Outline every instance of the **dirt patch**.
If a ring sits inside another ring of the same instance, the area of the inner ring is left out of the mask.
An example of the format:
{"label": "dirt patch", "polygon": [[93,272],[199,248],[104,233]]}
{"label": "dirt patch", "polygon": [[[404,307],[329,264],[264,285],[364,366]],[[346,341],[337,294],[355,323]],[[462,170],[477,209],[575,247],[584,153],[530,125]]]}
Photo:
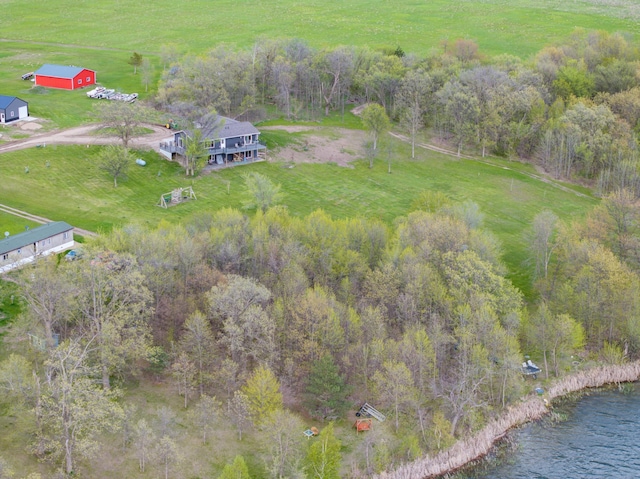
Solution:
{"label": "dirt patch", "polygon": [[296,133],[310,131],[316,128],[311,126],[287,125],[276,125],[273,126],[260,127],[260,130],[266,130],[264,131],[272,130],[276,130],[285,131],[289,133]]}
{"label": "dirt patch", "polygon": [[366,104],[362,104],[355,107],[351,110],[351,113],[357,116],[361,116],[360,115],[364,109],[368,104],[369,103],[364,103]]}
{"label": "dirt patch", "polygon": [[20,129],[29,131],[38,130],[42,128],[42,125],[38,123],[32,122],[26,122],[20,126]]}
{"label": "dirt patch", "polygon": [[340,166],[350,167],[350,162],[364,157],[363,144],[366,138],[366,133],[358,130],[332,128],[328,130],[322,130],[309,127],[311,132],[316,130],[319,134],[307,134],[296,144],[275,151],[272,155],[275,160],[296,163],[335,163]]}

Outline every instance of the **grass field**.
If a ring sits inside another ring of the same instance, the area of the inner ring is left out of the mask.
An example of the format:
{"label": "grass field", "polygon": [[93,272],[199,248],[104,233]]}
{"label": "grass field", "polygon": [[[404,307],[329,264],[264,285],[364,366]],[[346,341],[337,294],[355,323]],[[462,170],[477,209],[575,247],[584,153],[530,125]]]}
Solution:
{"label": "grass field", "polygon": [[[484,224],[502,240],[513,281],[527,291],[527,274],[522,264],[526,256],[523,234],[536,214],[547,207],[566,220],[583,215],[598,200],[577,196],[521,174],[518,170],[533,171],[529,166],[496,159],[498,167],[419,150],[414,161],[410,159],[410,145],[393,141],[392,174],[387,173],[387,161],[379,159],[372,170],[365,161],[356,161],[351,169],[332,164],[297,164],[292,167],[284,162],[261,163],[228,169],[187,180],[178,164],[162,160],[153,152],[135,153],[147,161],[147,167],[130,166],[128,178],[114,189],[112,179],[95,165],[99,147],[54,147],[38,150],[38,158],[34,160],[34,150],[24,150],[0,155],[0,169],[3,173],[3,186],[0,190],[0,202],[30,212],[94,231],[110,230],[113,226],[135,221],[153,226],[163,219],[180,221],[202,211],[214,211],[225,206],[241,208],[245,197],[243,175],[250,171],[259,171],[281,185],[285,195],[284,202],[294,215],[304,215],[321,208],[335,217],[373,216],[391,224],[395,218],[408,212],[414,199],[424,190],[439,190],[457,201],[472,200],[479,204],[486,217]],[[192,186],[198,197],[197,201],[166,209],[155,206],[161,194],[179,186]]]}
{"label": "grass field", "polygon": [[50,127],[66,127],[81,124],[91,116],[93,103],[80,91],[33,90],[31,82],[21,80],[19,76],[46,63],[83,66],[97,71],[97,81],[104,86],[125,92],[138,92],[143,100],[147,95],[141,79],[127,62],[134,50],[150,59],[155,69],[155,81],[159,78],[163,68],[159,55],[163,45],[173,44],[179,52],[203,53],[221,43],[249,48],[262,38],[301,38],[318,48],[335,46],[341,44],[377,48],[401,46],[407,53],[425,54],[434,48],[440,49],[442,41],[463,37],[475,40],[485,55],[508,53],[527,58],[544,46],[565,39],[577,28],[627,32],[636,35],[640,11],[635,0],[618,0],[610,2],[599,0],[536,0],[432,0],[421,2],[410,0],[356,0],[343,2],[276,0],[268,2],[257,0],[218,0],[213,8],[208,0],[154,1],[151,15],[148,3],[117,0],[101,0],[40,2],[37,9],[27,0],[0,1],[0,94],[17,96],[29,102],[31,115],[51,120]]}
{"label": "grass field", "polygon": [[[73,91],[39,88],[33,88],[33,83],[20,78],[23,73],[36,70],[44,63],[68,65],[82,65],[97,71],[97,81],[102,85],[124,92],[139,92],[141,99],[146,96],[140,75],[134,75],[133,67],[127,63],[132,53],[76,47],[57,47],[17,42],[0,42],[0,94],[17,96],[29,103],[30,116],[51,120],[50,126],[64,127],[75,126],[87,121],[92,115],[92,106],[98,101],[87,98],[85,89]],[[158,58],[153,59],[158,64],[155,73],[158,78],[161,72]]]}
{"label": "grass field", "polygon": [[151,6],[145,2],[103,0],[39,2],[37,9],[27,0],[2,1],[2,37],[14,40],[81,45],[141,52],[158,52],[162,44],[174,43],[183,51],[204,51],[222,42],[250,47],[259,36],[304,38],[317,47],[340,44],[367,45],[373,48],[401,45],[407,52],[423,54],[443,40],[465,37],[478,41],[482,51],[490,54],[505,53],[528,56],[545,45],[564,38],[575,28],[636,32],[640,13],[635,0],[621,0],[606,2],[597,0],[433,0],[418,2],[411,0],[352,0],[348,2],[328,2],[324,0],[274,0],[267,2],[259,0],[218,0],[213,4],[207,0],[188,0],[184,1],[156,0]]}
{"label": "grass field", "polygon": [[3,239],[5,236],[4,232],[8,232],[13,235],[23,232],[27,226],[31,228],[38,226],[38,223],[20,218],[16,216],[0,211],[0,239]]}

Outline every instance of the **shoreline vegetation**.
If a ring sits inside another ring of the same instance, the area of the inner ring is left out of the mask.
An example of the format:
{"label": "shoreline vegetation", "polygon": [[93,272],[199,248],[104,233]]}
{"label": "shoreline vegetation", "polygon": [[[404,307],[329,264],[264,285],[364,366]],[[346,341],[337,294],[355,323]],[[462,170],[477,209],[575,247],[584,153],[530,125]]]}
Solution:
{"label": "shoreline vegetation", "polygon": [[374,479],[422,479],[435,478],[455,472],[490,453],[495,444],[512,429],[540,419],[552,410],[545,401],[551,404],[552,400],[580,391],[616,384],[636,382],[640,379],[640,360],[624,364],[600,366],[562,378],[554,384],[541,396],[530,395],[524,400],[507,408],[499,417],[493,419],[477,433],[464,440],[459,440],[451,447],[433,456],[426,456],[396,469],[378,474]]}

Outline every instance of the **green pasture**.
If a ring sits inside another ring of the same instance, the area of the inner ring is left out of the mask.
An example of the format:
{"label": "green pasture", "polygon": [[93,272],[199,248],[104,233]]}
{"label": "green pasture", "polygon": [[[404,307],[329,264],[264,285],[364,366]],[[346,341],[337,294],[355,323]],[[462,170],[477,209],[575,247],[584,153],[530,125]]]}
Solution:
{"label": "green pasture", "polygon": [[[134,68],[128,62],[132,52],[93,49],[80,47],[58,46],[50,46],[26,43],[0,42],[0,94],[16,96],[28,102],[31,116],[52,121],[43,125],[46,127],[63,127],[76,126],[85,122],[91,118],[94,105],[101,100],[90,99],[86,95],[88,88],[71,91],[34,87],[34,82],[21,80],[21,74],[36,70],[45,63],[68,65],[79,65],[96,71],[98,84],[126,93],[138,92],[141,98],[145,98],[146,94],[140,73],[134,75]],[[156,80],[160,77],[162,67],[157,57],[150,56],[154,69]],[[2,133],[11,129],[7,128],[0,131]]]}
{"label": "green pasture", "polygon": [[635,32],[640,15],[633,0],[606,2],[595,0],[457,0],[433,0],[418,2],[411,0],[354,0],[347,2],[329,2],[322,0],[274,0],[267,2],[259,0],[218,0],[214,3],[207,0],[157,0],[152,3],[114,0],[103,0],[39,2],[37,9],[27,0],[2,1],[2,37],[13,40],[80,45],[143,52],[158,52],[163,44],[175,43],[182,51],[204,51],[222,42],[251,47],[259,37],[296,37],[305,39],[318,48],[337,44],[368,45],[373,48],[401,46],[405,51],[423,54],[443,40],[464,37],[478,41],[482,51],[490,54],[505,53],[528,56],[543,46],[564,38],[576,27]]}
{"label": "green pasture", "polygon": [[[99,147],[63,146],[24,150],[0,155],[3,186],[0,190],[0,202],[33,213],[95,231],[108,231],[114,226],[133,222],[154,225],[163,219],[173,222],[183,221],[199,212],[212,212],[224,207],[241,208],[246,198],[243,175],[251,171],[258,171],[280,185],[285,196],[283,202],[294,215],[305,215],[320,208],[336,218],[363,216],[378,218],[390,224],[399,216],[407,214],[415,198],[424,190],[440,190],[456,201],[471,200],[479,204],[485,216],[485,225],[503,242],[506,260],[515,284],[526,290],[528,274],[524,264],[527,255],[523,236],[533,217],[544,209],[549,209],[565,220],[580,217],[598,201],[590,197],[581,197],[524,175],[522,171],[533,171],[530,166],[496,159],[494,166],[417,149],[415,160],[410,159],[410,145],[387,139],[392,149],[391,174],[388,173],[386,146],[371,170],[364,159],[353,163],[351,168],[330,164],[292,164],[278,160],[277,150],[271,153],[273,161],[229,168],[187,179],[178,164],[161,159],[155,152],[135,152],[148,163],[144,168],[131,164],[127,180],[120,180],[116,189],[110,176],[96,166]],[[199,200],[164,209],[156,206],[161,194],[181,186],[192,186]],[[304,135],[296,134],[294,142],[304,141]]]}

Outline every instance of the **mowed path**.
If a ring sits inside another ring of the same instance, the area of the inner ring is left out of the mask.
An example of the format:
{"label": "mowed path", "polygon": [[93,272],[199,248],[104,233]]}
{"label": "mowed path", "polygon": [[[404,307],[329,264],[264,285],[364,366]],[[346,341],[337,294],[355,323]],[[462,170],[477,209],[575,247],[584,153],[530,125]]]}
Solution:
{"label": "mowed path", "polygon": [[[31,136],[25,139],[16,140],[0,145],[0,153],[50,145],[104,145],[121,143],[118,138],[98,135],[98,131],[100,127],[96,125],[87,125],[63,130],[57,130]],[[161,141],[171,136],[171,132],[161,126],[149,124],[145,124],[144,127],[151,129],[152,133],[133,139],[130,143],[131,148],[159,150],[159,145]],[[0,211],[42,224],[52,222],[50,219],[32,214],[0,203]],[[80,235],[95,237],[97,233],[87,230],[74,227],[74,232]]]}
{"label": "mowed path", "polygon": [[[470,160],[506,170],[513,171],[517,173],[545,183],[566,192],[571,193],[579,197],[587,198],[591,198],[590,196],[558,183],[544,176],[524,171],[518,170],[505,166],[496,164],[483,158],[462,154],[433,145],[429,144],[416,142],[417,147],[430,150],[439,153],[458,158],[462,158]],[[404,135],[393,132],[389,132],[390,135],[404,142],[411,143],[411,139]]]}

